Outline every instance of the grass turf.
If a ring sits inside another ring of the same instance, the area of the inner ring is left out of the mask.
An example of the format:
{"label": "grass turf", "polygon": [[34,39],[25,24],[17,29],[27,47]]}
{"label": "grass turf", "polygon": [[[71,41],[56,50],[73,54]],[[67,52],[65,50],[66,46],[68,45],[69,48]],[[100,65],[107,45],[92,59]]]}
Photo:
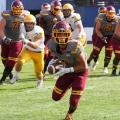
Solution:
{"label": "grass turf", "polygon": [[[65,116],[67,112],[69,105],[69,99],[70,91],[68,92],[62,100],[58,102],[54,102],[51,97],[52,89],[55,83],[55,80],[53,76],[47,76],[47,78],[44,82],[44,87],[40,89],[36,89],[35,87],[36,83],[36,79],[34,75],[33,66],[33,64],[34,63],[30,62],[24,65],[21,73],[20,80],[16,83],[12,85],[7,82],[10,80],[6,80],[6,84],[2,86],[0,86],[0,120],[54,120],[62,120]],[[109,74],[107,75],[102,73],[104,57],[104,49],[100,55],[99,62],[99,63],[96,69],[96,71],[91,71],[89,67],[89,76],[87,81],[85,93],[81,99],[80,104],[77,110],[74,115],[74,119],[77,120],[120,120],[120,78],[119,76],[115,77],[110,77],[112,62],[110,63],[109,68]],[[89,45],[85,48],[86,50],[89,57],[89,55],[92,47],[93,46]],[[0,76],[1,76],[3,68],[2,69],[3,64],[0,64]]]}

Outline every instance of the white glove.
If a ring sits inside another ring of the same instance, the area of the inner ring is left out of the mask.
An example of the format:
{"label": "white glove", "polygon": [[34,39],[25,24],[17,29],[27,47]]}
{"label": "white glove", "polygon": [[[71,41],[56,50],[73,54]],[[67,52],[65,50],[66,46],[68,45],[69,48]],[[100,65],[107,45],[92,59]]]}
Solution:
{"label": "white glove", "polygon": [[62,76],[67,73],[74,72],[74,68],[72,67],[68,68],[62,68],[54,75],[58,76]]}
{"label": "white glove", "polygon": [[5,36],[4,35],[3,42],[6,44],[10,44],[12,40],[12,39]]}
{"label": "white glove", "polygon": [[55,63],[58,59],[51,59],[49,62],[48,66]]}
{"label": "white glove", "polygon": [[103,42],[107,44],[107,37],[103,37],[102,40]]}
{"label": "white glove", "polygon": [[47,67],[47,72],[48,70],[48,69],[51,65],[53,68],[54,72],[52,73],[55,73],[54,66],[51,64],[53,64],[59,59],[51,59],[49,62],[48,66]]}
{"label": "white glove", "polygon": [[23,38],[23,42],[26,44],[31,41],[27,40],[29,39]]}

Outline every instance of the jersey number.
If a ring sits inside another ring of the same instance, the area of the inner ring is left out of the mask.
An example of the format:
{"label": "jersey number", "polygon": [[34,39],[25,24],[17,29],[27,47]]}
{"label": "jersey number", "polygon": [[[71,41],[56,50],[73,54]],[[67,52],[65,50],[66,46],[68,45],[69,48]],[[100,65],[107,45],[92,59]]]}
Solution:
{"label": "jersey number", "polygon": [[15,30],[19,30],[20,28],[20,24],[22,23],[18,21],[14,21],[12,24],[12,29]]}

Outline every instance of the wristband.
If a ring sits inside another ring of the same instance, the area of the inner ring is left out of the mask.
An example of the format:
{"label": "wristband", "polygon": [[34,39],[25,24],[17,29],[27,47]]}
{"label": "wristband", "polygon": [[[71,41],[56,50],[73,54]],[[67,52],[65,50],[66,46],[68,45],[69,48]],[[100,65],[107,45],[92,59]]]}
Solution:
{"label": "wristband", "polygon": [[5,35],[2,39],[3,39],[3,42],[6,38],[6,37]]}
{"label": "wristband", "polygon": [[74,68],[72,66],[70,69],[70,72],[74,72]]}
{"label": "wristband", "polygon": [[24,38],[23,41],[24,42],[27,44],[29,41],[28,39]]}

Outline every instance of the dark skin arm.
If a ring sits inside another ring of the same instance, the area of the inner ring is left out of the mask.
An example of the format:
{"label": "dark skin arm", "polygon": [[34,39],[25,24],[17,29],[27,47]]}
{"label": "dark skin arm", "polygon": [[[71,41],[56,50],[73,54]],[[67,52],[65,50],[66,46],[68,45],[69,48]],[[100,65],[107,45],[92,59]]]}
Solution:
{"label": "dark skin arm", "polygon": [[117,25],[114,33],[119,36],[120,36],[120,19]]}
{"label": "dark skin arm", "polygon": [[96,23],[95,29],[97,36],[100,36],[98,37],[103,38],[104,37],[101,32],[100,29],[101,24],[100,20],[97,20]]}
{"label": "dark skin arm", "polygon": [[74,72],[85,72],[85,71],[87,67],[87,66],[83,53],[81,53],[76,57],[77,61],[76,59],[77,62],[75,66],[72,68],[74,68]]}

